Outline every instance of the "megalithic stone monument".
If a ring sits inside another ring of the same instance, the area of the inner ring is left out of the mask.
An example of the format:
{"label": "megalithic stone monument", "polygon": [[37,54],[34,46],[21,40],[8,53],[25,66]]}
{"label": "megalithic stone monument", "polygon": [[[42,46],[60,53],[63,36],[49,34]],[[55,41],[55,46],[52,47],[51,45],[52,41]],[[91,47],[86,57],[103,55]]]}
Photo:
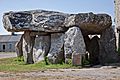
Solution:
{"label": "megalithic stone monument", "polygon": [[[112,22],[111,17],[107,14],[98,14],[88,13],[68,14],[60,12],[53,11],[39,10],[32,10],[30,11],[10,12],[4,13],[3,17],[3,21],[4,27],[7,31],[13,32],[17,32],[24,31],[22,43],[22,47],[24,59],[26,63],[34,63],[44,59],[43,57],[48,57],[48,59],[51,63],[55,64],[63,62],[69,58],[72,58],[73,65],[81,65],[82,63],[82,55],[83,57],[86,53],[86,47],[89,47],[85,45],[84,36],[102,34],[103,36],[103,32],[107,29],[111,28]],[[113,53],[115,49],[114,48],[116,47],[113,47]],[[102,44],[104,41],[101,42],[101,43]],[[106,57],[106,59],[108,55],[109,56],[108,54]],[[113,44],[109,45],[112,46],[112,45]],[[66,56],[69,55],[69,57]],[[106,63],[105,60],[104,63]],[[109,53],[104,53],[107,54]]]}

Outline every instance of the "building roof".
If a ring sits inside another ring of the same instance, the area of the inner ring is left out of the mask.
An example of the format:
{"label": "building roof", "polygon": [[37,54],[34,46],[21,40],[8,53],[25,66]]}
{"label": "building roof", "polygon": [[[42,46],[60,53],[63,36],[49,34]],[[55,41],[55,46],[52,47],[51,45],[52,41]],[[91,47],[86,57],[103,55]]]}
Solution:
{"label": "building roof", "polygon": [[22,35],[20,34],[16,34],[14,35],[0,35],[0,42],[15,42],[19,41]]}

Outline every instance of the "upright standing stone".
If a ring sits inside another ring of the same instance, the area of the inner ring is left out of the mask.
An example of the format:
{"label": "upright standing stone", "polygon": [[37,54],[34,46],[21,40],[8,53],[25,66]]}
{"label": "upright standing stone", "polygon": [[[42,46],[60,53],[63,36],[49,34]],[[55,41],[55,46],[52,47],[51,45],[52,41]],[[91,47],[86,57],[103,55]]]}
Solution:
{"label": "upright standing stone", "polygon": [[34,62],[38,62],[39,61],[44,60],[45,56],[47,56],[48,53],[50,48],[50,36],[49,35],[47,36],[38,36],[35,38],[35,42],[33,50],[33,58]]}
{"label": "upright standing stone", "polygon": [[86,51],[85,58],[87,60],[89,60],[89,54],[88,50],[90,43],[90,39],[88,35],[87,36],[83,36],[84,38],[85,43],[86,47]]}
{"label": "upright standing stone", "polygon": [[65,36],[64,41],[65,41],[64,45],[65,57],[65,62],[67,63],[69,58],[71,57],[72,54],[72,64],[75,65],[81,65],[82,60],[82,56],[85,55],[86,49],[85,44],[82,33],[81,32],[80,28],[79,28],[75,26],[71,28],[70,27],[66,33],[65,31]]}
{"label": "upright standing stone", "polygon": [[62,33],[54,33],[52,34],[51,35],[51,45],[50,50],[48,54],[48,59],[51,63],[55,64],[58,63],[62,63],[60,62],[64,61],[64,53],[63,49],[64,39],[64,34]]}
{"label": "upright standing stone", "polygon": [[23,56],[23,52],[22,47],[23,43],[22,45],[23,41],[23,34],[20,39],[15,45],[17,56],[18,57],[19,57]]}
{"label": "upright standing stone", "polygon": [[99,63],[99,40],[98,36],[94,36],[91,40],[91,41],[88,48],[89,56],[90,64],[93,65],[98,65]]}
{"label": "upright standing stone", "polygon": [[30,31],[26,31],[25,33],[24,31],[23,42],[23,54],[25,63],[30,64],[34,63],[33,58],[33,48],[34,44],[35,36],[30,36],[31,31],[30,33]]}
{"label": "upright standing stone", "polygon": [[116,52],[116,42],[115,33],[113,29],[112,28],[108,28],[110,29],[105,29],[107,30],[103,31],[100,39],[100,45],[99,43],[100,47],[99,51],[100,49],[100,62],[101,64],[110,63],[117,62],[118,60],[118,56]]}

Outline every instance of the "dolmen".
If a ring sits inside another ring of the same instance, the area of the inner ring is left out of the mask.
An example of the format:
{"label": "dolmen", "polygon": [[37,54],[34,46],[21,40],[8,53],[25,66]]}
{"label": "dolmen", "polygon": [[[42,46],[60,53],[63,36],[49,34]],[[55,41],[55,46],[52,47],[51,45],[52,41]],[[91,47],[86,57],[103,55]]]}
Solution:
{"label": "dolmen", "polygon": [[24,60],[27,64],[31,64],[44,60],[46,57],[51,64],[57,64],[63,62],[68,63],[70,58],[71,60],[72,58],[72,64],[76,66],[82,65],[83,60],[86,58],[87,53],[89,53],[89,57],[90,63],[94,65],[99,64],[103,64],[117,62],[118,60],[118,56],[116,52],[116,42],[115,33],[112,27],[112,22],[111,18],[112,17],[107,14],[93,14],[92,12],[88,13],[68,14],[60,12],[43,10],[31,10],[29,11],[12,12],[12,11],[3,14],[3,21],[4,27],[7,31],[12,32],[24,32],[20,40],[16,45],[17,51],[17,55],[19,56],[23,55],[24,56]]}

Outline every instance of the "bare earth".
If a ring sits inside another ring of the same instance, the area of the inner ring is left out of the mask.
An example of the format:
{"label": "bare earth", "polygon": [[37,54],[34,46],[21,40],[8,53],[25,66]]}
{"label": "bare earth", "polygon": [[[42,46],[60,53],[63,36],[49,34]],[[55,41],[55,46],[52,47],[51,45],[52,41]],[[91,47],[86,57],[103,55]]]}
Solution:
{"label": "bare earth", "polygon": [[117,68],[104,68],[106,69],[101,68],[97,68],[81,69],[53,69],[42,71],[27,72],[21,73],[12,73],[4,72],[0,72],[0,80],[120,80],[120,69],[119,67]]}

